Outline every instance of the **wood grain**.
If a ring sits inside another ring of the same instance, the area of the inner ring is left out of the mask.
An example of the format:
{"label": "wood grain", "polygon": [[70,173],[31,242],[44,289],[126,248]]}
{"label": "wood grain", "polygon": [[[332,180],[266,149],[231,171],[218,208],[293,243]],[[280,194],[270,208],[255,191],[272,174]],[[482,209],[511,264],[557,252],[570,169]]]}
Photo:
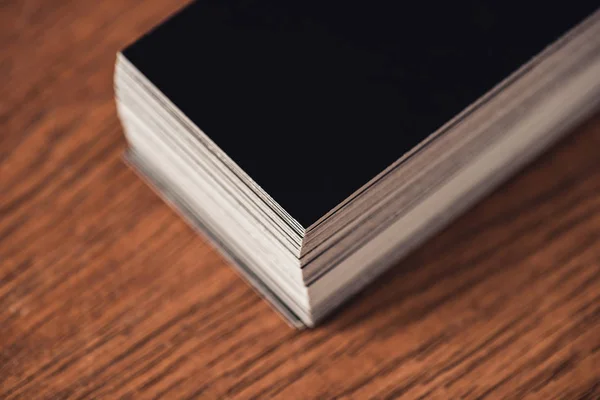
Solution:
{"label": "wood grain", "polygon": [[289,328],[235,273],[203,239],[195,235],[120,159],[125,145],[113,102],[112,76],[115,52],[182,6],[185,1],[161,0],[78,1],[0,0],[0,307],[0,399],[176,398],[388,399],[397,398],[483,398],[600,399],[600,116],[592,119],[520,175],[405,260],[317,330],[298,332]]}

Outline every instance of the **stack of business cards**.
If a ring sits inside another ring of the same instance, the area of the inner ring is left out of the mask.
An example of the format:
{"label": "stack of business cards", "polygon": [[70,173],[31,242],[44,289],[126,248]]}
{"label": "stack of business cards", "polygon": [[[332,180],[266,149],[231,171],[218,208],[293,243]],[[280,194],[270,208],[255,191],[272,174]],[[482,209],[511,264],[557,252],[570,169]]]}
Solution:
{"label": "stack of business cards", "polygon": [[172,205],[213,240],[245,277],[294,324],[312,326],[421,242],[450,221],[596,109],[600,99],[600,15],[594,2],[473,2],[405,3],[383,2],[311,1],[296,2],[264,1],[201,0],[192,4],[117,55],[115,82],[118,109],[130,147],[129,159]]}

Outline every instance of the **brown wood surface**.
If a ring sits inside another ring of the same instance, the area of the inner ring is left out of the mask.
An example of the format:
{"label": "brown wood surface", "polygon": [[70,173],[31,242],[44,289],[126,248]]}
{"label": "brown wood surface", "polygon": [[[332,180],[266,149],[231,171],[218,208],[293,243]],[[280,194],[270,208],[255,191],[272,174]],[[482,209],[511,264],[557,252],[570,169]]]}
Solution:
{"label": "brown wood surface", "polygon": [[599,399],[600,393],[600,119],[598,115],[490,197],[405,260],[317,330],[298,332],[291,329],[225,263],[222,257],[168,208],[120,159],[125,144],[113,104],[112,76],[115,52],[183,5],[184,1],[162,0],[133,1],[0,0],[0,399],[167,398],[382,398],[484,398]]}

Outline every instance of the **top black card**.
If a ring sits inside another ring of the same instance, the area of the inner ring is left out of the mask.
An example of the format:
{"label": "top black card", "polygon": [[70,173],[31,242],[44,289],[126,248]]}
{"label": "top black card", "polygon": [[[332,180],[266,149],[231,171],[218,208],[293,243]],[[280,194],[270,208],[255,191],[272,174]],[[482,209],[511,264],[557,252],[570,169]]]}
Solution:
{"label": "top black card", "polygon": [[202,0],[192,4],[125,50],[124,55],[253,179],[303,226],[309,226],[455,115],[460,112],[594,11],[598,1],[461,1],[417,2],[363,1]]}

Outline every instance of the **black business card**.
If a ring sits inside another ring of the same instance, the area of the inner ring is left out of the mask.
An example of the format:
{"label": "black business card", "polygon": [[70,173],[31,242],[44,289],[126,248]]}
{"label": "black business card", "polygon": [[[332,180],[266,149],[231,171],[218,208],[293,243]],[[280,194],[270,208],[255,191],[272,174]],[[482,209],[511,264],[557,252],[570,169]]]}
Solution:
{"label": "black business card", "polygon": [[195,2],[125,50],[124,55],[167,97],[291,215],[306,228],[529,60],[596,9],[597,1],[559,2],[515,2],[509,1],[435,2],[263,1],[207,0]]}

